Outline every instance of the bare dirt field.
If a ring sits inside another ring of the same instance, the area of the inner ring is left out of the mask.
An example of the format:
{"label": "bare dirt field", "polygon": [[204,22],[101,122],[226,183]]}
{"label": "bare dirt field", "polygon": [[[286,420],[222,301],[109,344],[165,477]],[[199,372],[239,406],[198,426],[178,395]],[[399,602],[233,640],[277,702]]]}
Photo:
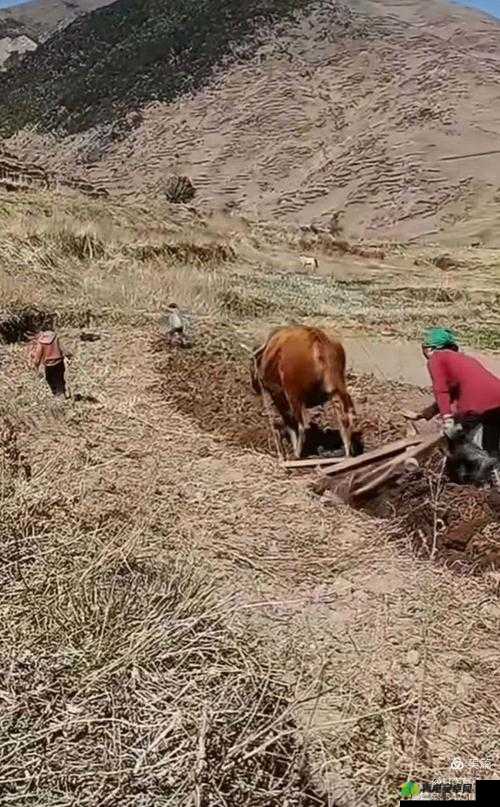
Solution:
{"label": "bare dirt field", "polygon": [[[497,510],[484,493],[446,484],[439,459],[413,485],[357,511],[314,493],[314,476],[287,474],[276,462],[265,412],[251,392],[247,374],[249,349],[272,324],[298,319],[369,337],[388,328],[387,342],[416,334],[432,320],[467,322],[466,307],[475,302],[474,326],[459,332],[472,349],[497,343],[493,317],[495,251],[453,253],[465,266],[463,273],[442,272],[429,260],[435,253],[394,246],[383,262],[317,253],[320,265],[317,274],[299,269],[300,247],[287,229],[268,237],[265,228],[236,226],[234,220],[187,221],[180,212],[41,193],[0,197],[0,240],[3,344],[0,349],[2,603],[0,607],[1,698],[2,702],[0,791],[5,804],[112,805],[320,805],[393,804],[403,781],[449,777],[452,758],[464,759],[463,778],[474,780],[476,762],[488,766],[488,777],[498,776],[498,604],[500,528]],[[428,400],[426,391],[351,369],[350,382],[368,445],[378,445],[404,431],[399,408]],[[26,367],[26,345],[15,341],[39,311],[56,311],[61,335],[73,353],[69,372],[74,401],[55,406],[44,383]],[[189,314],[192,349],[170,350],[162,338],[162,314],[172,298]],[[95,342],[81,340],[82,331],[98,334]]]}

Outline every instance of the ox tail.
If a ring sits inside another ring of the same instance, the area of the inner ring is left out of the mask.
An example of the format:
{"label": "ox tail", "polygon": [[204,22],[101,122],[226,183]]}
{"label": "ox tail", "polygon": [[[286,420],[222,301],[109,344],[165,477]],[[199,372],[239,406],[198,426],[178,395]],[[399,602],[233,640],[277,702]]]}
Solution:
{"label": "ox tail", "polygon": [[315,344],[315,354],[322,376],[323,386],[325,394],[335,402],[339,421],[340,430],[346,456],[350,456],[352,451],[352,442],[356,421],[356,416],[353,401],[346,387],[345,369],[346,365],[345,352],[343,346],[337,342],[332,343],[319,342]]}
{"label": "ox tail", "polygon": [[279,327],[273,329],[268,335],[264,343],[259,347],[255,349],[252,355],[250,369],[251,381],[254,392],[258,395],[262,395],[263,387],[261,368],[263,356],[273,336],[282,329]]}

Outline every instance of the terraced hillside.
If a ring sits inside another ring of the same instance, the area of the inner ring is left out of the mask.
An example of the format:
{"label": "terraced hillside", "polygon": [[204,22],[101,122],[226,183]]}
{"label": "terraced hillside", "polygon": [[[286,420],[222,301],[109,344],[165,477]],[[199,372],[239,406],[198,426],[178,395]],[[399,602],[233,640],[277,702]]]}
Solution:
{"label": "terraced hillside", "polygon": [[[259,0],[241,15],[235,2],[166,4],[151,0],[140,4],[123,0],[82,18],[54,36],[0,82],[2,130],[21,157],[77,172],[116,193],[157,192],[170,174],[189,174],[197,189],[196,206],[228,207],[258,218],[328,221],[333,210],[346,209],[345,225],[358,236],[403,238],[423,234],[434,240],[450,237],[463,243],[478,239],[491,246],[498,243],[500,167],[499,59],[500,25],[493,19],[444,2],[379,2],[360,0],[353,4],[328,0]],[[19,130],[37,124],[38,136]]]}

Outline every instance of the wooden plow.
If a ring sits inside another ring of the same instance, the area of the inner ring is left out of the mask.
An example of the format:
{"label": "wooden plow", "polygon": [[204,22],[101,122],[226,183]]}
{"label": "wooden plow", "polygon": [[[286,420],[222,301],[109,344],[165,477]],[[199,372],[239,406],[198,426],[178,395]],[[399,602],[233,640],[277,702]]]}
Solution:
{"label": "wooden plow", "polygon": [[334,459],[330,458],[313,458],[301,460],[283,461],[282,466],[289,470],[301,470],[318,471],[320,475],[315,486],[317,492],[331,491],[345,502],[356,502],[375,494],[387,484],[396,482],[404,475],[412,475],[419,470],[420,463],[444,443],[444,436],[439,431],[426,434],[404,438],[354,457]]}

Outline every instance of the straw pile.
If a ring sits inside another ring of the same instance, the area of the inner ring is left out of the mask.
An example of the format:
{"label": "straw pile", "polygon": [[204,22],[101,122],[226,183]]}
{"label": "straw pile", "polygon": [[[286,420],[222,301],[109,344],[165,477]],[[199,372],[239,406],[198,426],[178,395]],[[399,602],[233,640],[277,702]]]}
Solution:
{"label": "straw pile", "polygon": [[13,343],[25,340],[28,332],[34,333],[42,328],[47,317],[47,313],[38,309],[33,307],[19,306],[0,311],[0,342]]}

